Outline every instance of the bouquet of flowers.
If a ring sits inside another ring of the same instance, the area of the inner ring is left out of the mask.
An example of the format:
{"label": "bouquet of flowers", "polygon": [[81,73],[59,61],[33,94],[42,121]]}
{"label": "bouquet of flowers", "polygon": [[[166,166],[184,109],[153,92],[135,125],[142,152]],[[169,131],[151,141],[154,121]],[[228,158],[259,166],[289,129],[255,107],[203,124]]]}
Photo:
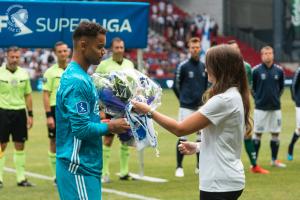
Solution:
{"label": "bouquet of flowers", "polygon": [[131,99],[133,99],[144,102],[151,106],[151,108],[155,109],[160,105],[162,90],[160,86],[158,85],[145,75],[134,69],[125,69],[127,70],[114,71],[108,74],[93,73],[92,78],[98,92],[99,100],[99,104],[102,111],[114,118],[126,117],[131,127],[129,132],[119,135],[120,140],[131,145],[133,140],[138,150],[140,150],[148,146],[157,147],[157,137],[154,129],[152,120],[149,116],[136,113],[132,111]]}

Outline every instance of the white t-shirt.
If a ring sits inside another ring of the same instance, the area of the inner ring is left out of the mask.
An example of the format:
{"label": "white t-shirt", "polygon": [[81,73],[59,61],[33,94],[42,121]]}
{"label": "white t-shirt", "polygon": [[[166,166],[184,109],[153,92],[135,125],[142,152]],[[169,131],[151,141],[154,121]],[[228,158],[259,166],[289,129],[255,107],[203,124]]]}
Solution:
{"label": "white t-shirt", "polygon": [[245,179],[244,168],[241,159],[241,152],[245,130],[243,102],[241,96],[236,87],[232,87],[225,92],[214,96],[207,101],[199,110],[199,112],[210,120],[211,124],[205,128],[204,127],[201,137],[200,154],[200,172],[199,177],[200,181],[200,190],[208,192],[225,192],[242,190],[245,186]]}

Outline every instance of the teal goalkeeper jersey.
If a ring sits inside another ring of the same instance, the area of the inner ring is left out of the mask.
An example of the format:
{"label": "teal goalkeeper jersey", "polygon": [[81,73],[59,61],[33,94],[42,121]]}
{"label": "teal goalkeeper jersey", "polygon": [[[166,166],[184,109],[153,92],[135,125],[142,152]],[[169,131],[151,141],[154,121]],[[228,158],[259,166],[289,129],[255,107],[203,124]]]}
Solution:
{"label": "teal goalkeeper jersey", "polygon": [[76,62],[72,61],[68,66],[62,76],[56,98],[56,149],[57,151],[56,156],[72,174],[89,175],[99,177],[101,176],[102,164],[102,141],[101,136],[108,133],[108,125],[100,122],[98,101],[96,89],[91,79],[88,75]]}

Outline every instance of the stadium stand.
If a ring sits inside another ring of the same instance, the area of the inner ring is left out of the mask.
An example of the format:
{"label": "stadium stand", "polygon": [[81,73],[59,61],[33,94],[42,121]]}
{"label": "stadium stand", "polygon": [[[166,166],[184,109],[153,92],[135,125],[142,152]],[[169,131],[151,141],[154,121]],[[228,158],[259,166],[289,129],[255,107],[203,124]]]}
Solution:
{"label": "stadium stand", "polygon": [[[150,22],[150,26],[148,36],[148,47],[144,51],[143,57],[144,59],[144,67],[150,77],[158,78],[173,78],[175,69],[178,63],[179,63],[187,58],[187,40],[191,37],[202,37],[204,26],[204,20],[208,15],[204,13],[190,15],[171,2],[169,1],[161,1],[151,0],[147,1],[141,0],[142,1],[150,3],[150,14],[149,18]],[[30,75],[31,79],[36,80],[42,77],[45,70],[55,62],[55,57],[53,51],[50,49],[23,49],[22,66],[27,69]],[[221,44],[233,39],[237,41],[244,57],[253,67],[260,62],[260,54],[254,48],[232,36],[218,36],[218,26],[212,18],[210,21],[210,35],[211,45]],[[126,57],[134,61],[137,59],[137,49],[131,49],[126,51]],[[4,62],[4,50],[0,48],[0,67]],[[293,72],[285,68],[285,75],[290,78],[293,74]],[[91,68],[90,73],[92,73],[94,68]]]}

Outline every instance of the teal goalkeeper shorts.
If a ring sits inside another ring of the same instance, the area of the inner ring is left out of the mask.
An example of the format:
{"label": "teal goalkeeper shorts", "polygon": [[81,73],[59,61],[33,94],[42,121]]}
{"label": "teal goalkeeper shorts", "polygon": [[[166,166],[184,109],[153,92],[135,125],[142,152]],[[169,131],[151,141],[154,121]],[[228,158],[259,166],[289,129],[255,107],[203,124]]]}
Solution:
{"label": "teal goalkeeper shorts", "polygon": [[101,190],[101,179],[93,176],[88,176],[78,175],[71,173],[66,165],[57,159],[56,162],[56,178],[59,195],[61,200],[100,200],[102,199]]}

